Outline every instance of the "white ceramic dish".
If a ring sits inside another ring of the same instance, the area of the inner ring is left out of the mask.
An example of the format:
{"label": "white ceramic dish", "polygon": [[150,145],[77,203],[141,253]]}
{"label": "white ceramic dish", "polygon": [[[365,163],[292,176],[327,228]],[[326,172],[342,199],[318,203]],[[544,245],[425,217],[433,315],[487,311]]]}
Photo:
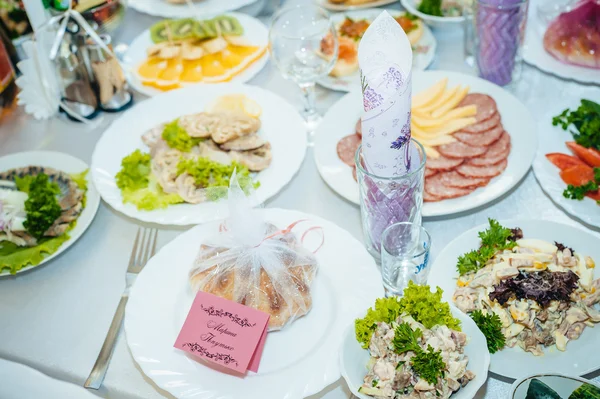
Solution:
{"label": "white ceramic dish", "polygon": [[568,398],[573,391],[585,383],[598,387],[598,385],[592,381],[577,377],[568,376],[559,374],[542,374],[538,373],[524,378],[514,382],[511,388],[509,399],[525,399],[531,380],[536,379],[547,385],[559,394],[563,398]]}
{"label": "white ceramic dish", "polygon": [[125,113],[108,128],[98,142],[94,151],[91,170],[94,182],[103,199],[114,208],[128,216],[147,222],[172,225],[187,225],[201,223],[226,217],[225,209],[217,203],[185,204],[173,205],[161,210],[147,211],[140,211],[132,204],[123,204],[120,191],[116,185],[114,177],[120,169],[121,160],[136,149],[148,150],[141,140],[141,134],[163,122],[170,121],[182,115],[203,111],[210,102],[222,95],[242,93],[253,99],[262,107],[261,126],[259,133],[271,143],[273,158],[271,165],[256,176],[262,185],[256,190],[257,199],[262,203],[280,191],[294,176],[302,164],[306,150],[306,134],[304,122],[294,107],[272,92],[257,87],[238,84],[225,84],[199,87],[195,86],[169,92],[140,103]]}
{"label": "white ceramic dish", "polygon": [[562,63],[550,55],[544,48],[543,39],[546,29],[546,25],[539,16],[535,6],[536,2],[531,2],[523,51],[523,57],[524,61],[540,69],[545,72],[567,79],[571,79],[583,83],[590,83],[600,85],[600,70]]}
{"label": "white ceramic dish", "polygon": [[449,27],[456,28],[461,28],[461,25],[464,20],[464,16],[454,17],[445,17],[435,16],[427,14],[420,12],[417,8],[420,1],[418,0],[401,0],[402,6],[409,12],[417,16],[423,20],[432,27],[437,28],[445,28]]}
{"label": "white ceramic dish", "polygon": [[99,397],[94,395],[83,388],[75,385],[54,379],[36,370],[21,364],[8,361],[0,358],[0,378],[3,382],[0,386],[0,397],[7,399],[37,399],[41,398],[48,399],[98,399]]}
{"label": "white ceramic dish", "polygon": [[[462,331],[468,335],[468,343],[465,348],[465,353],[469,359],[467,369],[473,372],[476,376],[467,386],[462,388],[451,396],[452,399],[470,399],[474,397],[479,389],[486,382],[490,360],[490,356],[488,352],[485,336],[481,332],[472,320],[472,319],[453,306],[451,304],[451,310],[454,317],[458,318],[461,322]],[[371,399],[374,397],[357,392],[363,383],[366,372],[366,366],[370,358],[369,351],[362,348],[356,339],[354,325],[350,325],[347,329],[342,341],[340,353],[340,365],[343,376],[353,394],[361,399]]]}
{"label": "white ceramic dish", "polygon": [[[552,119],[552,115],[559,115],[564,108],[575,109],[579,107],[580,103],[579,99],[572,98],[567,106],[550,106],[554,111],[542,117],[539,122],[540,130],[543,134],[544,139],[540,140],[540,144],[533,165],[533,169],[536,177],[542,188],[551,199],[555,203],[565,211],[575,217],[590,225],[600,227],[600,207],[595,200],[586,197],[581,201],[564,198],[563,193],[567,186],[562,180],[559,175],[560,170],[546,158],[545,154],[556,152],[573,155],[571,151],[566,146],[565,142],[574,140],[571,133],[551,124]],[[600,103],[600,95],[594,98],[586,97],[591,100]]]}
{"label": "white ceramic dish", "polygon": [[[276,209],[264,209],[266,220],[281,228],[301,219],[308,219],[311,226],[322,226],[325,237],[324,245],[317,253],[319,268],[311,287],[313,305],[310,312],[281,331],[269,333],[258,373],[240,377],[219,371],[172,348],[194,298],[188,283],[188,274],[202,242],[218,231],[219,222],[200,225],[184,233],[165,246],[152,258],[139,276],[132,290],[126,311],[125,328],[128,343],[133,357],[145,374],[160,387],[178,398],[190,397],[191,393],[206,399],[300,399],[316,393],[340,378],[338,359],[339,342],[347,325],[351,323],[358,309],[366,309],[384,294],[378,270],[372,258],[360,243],[347,232],[328,221],[295,211]],[[318,237],[307,237],[306,247],[317,245]],[[158,288],[162,295],[156,295]]]}
{"label": "white ceramic dish", "polygon": [[186,4],[172,4],[165,0],[128,0],[128,6],[140,12],[159,17],[168,18],[188,18],[193,15],[200,17],[211,17],[223,13],[235,10],[254,3],[259,0],[211,0],[193,1],[193,8]]}
{"label": "white ceramic dish", "polygon": [[[517,379],[530,375],[533,369],[539,374],[550,373],[559,373],[573,375],[584,375],[592,372],[600,368],[600,361],[598,357],[589,355],[590,348],[600,339],[600,331],[596,328],[586,328],[580,338],[569,342],[565,352],[560,352],[554,346],[546,349],[543,356],[537,357],[518,348],[506,348],[492,355],[491,360],[490,371],[508,378]],[[573,247],[577,252],[590,256],[597,261],[600,260],[600,249],[597,235],[572,226],[549,221],[537,220],[499,220],[500,224],[506,227],[514,228],[518,227],[523,230],[525,238],[535,238],[552,242],[557,241]],[[428,281],[431,286],[440,286],[444,291],[443,298],[447,301],[451,301],[455,290],[457,277],[456,264],[459,256],[476,248],[481,244],[477,234],[490,226],[486,224],[474,228],[463,233],[445,247],[435,260]],[[600,278],[600,273],[595,269],[595,279]]]}
{"label": "white ceramic dish", "polygon": [[[137,67],[147,59],[146,50],[153,44],[148,28],[134,39],[124,56],[123,61],[128,70],[126,75],[128,82],[132,88],[141,93],[148,96],[155,96],[164,92],[152,86],[143,85],[136,73]],[[232,12],[227,15],[237,18],[244,29],[244,35],[252,45],[261,46],[268,46],[268,29],[262,22],[255,18],[245,14]],[[269,56],[267,50],[263,55],[255,61],[239,74],[232,78],[231,82],[244,83],[251,79],[262,70],[268,61]],[[189,84],[191,85],[206,85],[206,83]]]}
{"label": "white ceramic dish", "polygon": [[[12,154],[0,158],[0,171],[33,165],[38,166],[50,167],[60,171],[73,174],[82,172],[89,168],[87,164],[81,160],[70,155],[58,152],[40,151],[32,151]],[[75,228],[69,232],[70,238],[53,254],[46,257],[39,265],[24,267],[16,273],[20,273],[45,264],[65,251],[79,239],[91,224],[97,212],[100,202],[100,197],[96,189],[92,183],[91,170],[87,176],[88,189],[86,206],[78,218]],[[9,276],[10,272],[5,269],[0,272],[0,276]]]}
{"label": "white ceramic dish", "polygon": [[[446,215],[470,210],[484,205],[500,197],[516,185],[526,174],[534,157],[537,145],[536,125],[525,105],[507,91],[485,80],[465,74],[443,71],[423,71],[413,73],[413,94],[423,90],[445,77],[449,78],[449,85],[469,85],[471,92],[487,93],[496,100],[505,130],[511,135],[512,149],[508,159],[508,167],[501,175],[493,179],[486,187],[480,188],[464,197],[436,202],[424,203],[422,213],[424,217]],[[336,149],[337,143],[342,137],[354,133],[356,123],[362,112],[362,96],[360,91],[349,93],[330,108],[316,131],[315,159],[319,172],[328,185],[340,195],[355,204],[359,203],[358,187],[352,175],[352,169],[339,159]]]}
{"label": "white ceramic dish", "polygon": [[374,0],[364,3],[365,4],[353,5],[337,4],[333,3],[328,0],[314,0],[315,3],[320,6],[331,11],[345,11],[361,9],[377,7],[398,3],[398,0]]}
{"label": "white ceramic dish", "polygon": [[[424,70],[433,62],[437,46],[437,42],[433,34],[428,26],[424,24],[423,26],[424,30],[421,38],[413,49],[413,71]],[[318,84],[331,90],[351,92],[360,90],[360,78],[358,70],[356,73],[347,76],[339,77],[327,76],[318,80]],[[341,23],[347,17],[354,19],[366,19],[372,22],[384,9],[366,9],[364,10],[351,11],[332,15],[332,19],[335,24]],[[388,12],[395,17],[401,14],[401,11],[388,9]]]}

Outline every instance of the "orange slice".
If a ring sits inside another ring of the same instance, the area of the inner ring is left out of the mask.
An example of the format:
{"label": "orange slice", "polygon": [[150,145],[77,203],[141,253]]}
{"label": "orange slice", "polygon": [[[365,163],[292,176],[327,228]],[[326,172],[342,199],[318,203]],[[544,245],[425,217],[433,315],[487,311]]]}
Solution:
{"label": "orange slice", "polygon": [[183,71],[180,77],[180,81],[183,83],[199,83],[203,81],[204,76],[201,61],[199,60],[183,60]]}
{"label": "orange slice", "polygon": [[174,58],[166,61],[167,63],[166,67],[160,71],[157,81],[155,83],[159,86],[165,87],[166,86],[170,86],[178,83],[183,70],[182,60],[179,58]]}
{"label": "orange slice", "polygon": [[230,75],[227,68],[221,63],[221,55],[218,53],[202,57],[200,61],[202,66],[202,70],[204,75],[204,82],[211,83],[224,82],[230,80]]}
{"label": "orange slice", "polygon": [[155,82],[162,70],[167,67],[167,62],[157,57],[150,57],[144,62],[139,66],[137,72],[139,77],[142,82]]}

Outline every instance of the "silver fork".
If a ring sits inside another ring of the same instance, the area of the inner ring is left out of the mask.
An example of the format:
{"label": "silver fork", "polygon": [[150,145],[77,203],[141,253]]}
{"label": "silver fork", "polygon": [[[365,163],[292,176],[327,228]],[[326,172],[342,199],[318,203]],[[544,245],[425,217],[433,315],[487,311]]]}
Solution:
{"label": "silver fork", "polygon": [[158,231],[155,229],[139,228],[137,232],[128,267],[126,274],[126,287],[123,293],[104,342],[94,366],[83,387],[94,389],[99,389],[102,384],[105,377],[114,348],[114,346],[122,324],[126,305],[128,300],[130,289],[134,283],[137,276],[146,264],[149,258],[153,256],[156,250],[157,235]]}

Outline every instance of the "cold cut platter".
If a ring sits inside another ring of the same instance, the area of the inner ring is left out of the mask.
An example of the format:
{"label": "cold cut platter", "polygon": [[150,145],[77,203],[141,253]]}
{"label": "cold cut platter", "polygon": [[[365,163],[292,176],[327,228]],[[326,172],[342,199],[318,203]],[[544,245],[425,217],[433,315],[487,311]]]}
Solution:
{"label": "cold cut platter", "polygon": [[[524,105],[512,95],[499,87],[478,78],[457,73],[440,71],[413,73],[412,136],[424,146],[427,155],[424,196],[423,216],[448,215],[480,207],[505,194],[521,180],[531,165],[537,145],[534,121]],[[354,153],[360,143],[362,134],[359,121],[362,111],[362,96],[360,92],[353,92],[344,97],[330,109],[316,134],[315,159],[321,176],[333,190],[351,202],[359,204],[359,195],[354,168]]]}

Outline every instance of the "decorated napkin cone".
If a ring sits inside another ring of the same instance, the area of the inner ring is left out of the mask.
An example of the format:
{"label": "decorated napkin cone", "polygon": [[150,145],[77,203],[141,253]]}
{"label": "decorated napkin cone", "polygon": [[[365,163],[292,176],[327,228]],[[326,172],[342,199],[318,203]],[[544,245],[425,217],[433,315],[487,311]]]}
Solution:
{"label": "decorated napkin cone", "polygon": [[364,111],[362,118],[362,145],[357,152],[356,163],[360,194],[361,215],[367,250],[378,260],[380,256],[380,242],[383,231],[391,224],[406,221],[420,223],[423,193],[425,154],[422,146],[411,138],[410,122],[411,118],[412,62],[412,50],[408,38],[401,27],[385,10],[375,20],[366,31],[360,43],[358,51]]}

